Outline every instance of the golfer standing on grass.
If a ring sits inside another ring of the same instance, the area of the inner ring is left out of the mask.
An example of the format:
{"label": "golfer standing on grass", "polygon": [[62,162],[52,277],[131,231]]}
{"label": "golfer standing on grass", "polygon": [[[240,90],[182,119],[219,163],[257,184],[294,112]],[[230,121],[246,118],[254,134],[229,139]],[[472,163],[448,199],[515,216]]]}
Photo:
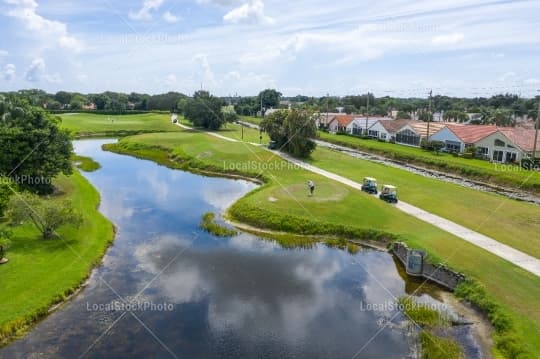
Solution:
{"label": "golfer standing on grass", "polygon": [[314,191],[315,187],[314,182],[311,180],[309,180],[308,183],[308,187],[310,192],[310,196],[313,196]]}

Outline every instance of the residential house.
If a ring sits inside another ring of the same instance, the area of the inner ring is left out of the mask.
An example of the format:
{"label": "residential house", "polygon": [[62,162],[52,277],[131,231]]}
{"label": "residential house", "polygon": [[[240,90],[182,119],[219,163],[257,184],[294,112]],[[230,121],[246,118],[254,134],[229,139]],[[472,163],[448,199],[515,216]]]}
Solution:
{"label": "residential house", "polygon": [[429,137],[431,141],[440,141],[445,143],[445,151],[460,153],[464,152],[467,147],[475,145],[475,143],[497,131],[497,126],[469,125],[447,124],[447,125]]}
{"label": "residential house", "polygon": [[335,133],[338,132],[347,132],[347,126],[354,120],[354,116],[352,115],[338,115],[334,117],[334,119],[329,122],[328,127],[329,132]]}
{"label": "residential house", "polygon": [[368,129],[374,124],[378,121],[382,119],[380,118],[376,118],[358,117],[356,116],[347,127],[346,133],[357,135],[368,134]]}
{"label": "residential house", "polygon": [[[515,162],[527,157],[531,157],[539,153],[533,155],[535,135],[535,130],[517,127],[513,128],[508,128],[502,127],[498,129],[510,141],[506,143],[506,147],[504,155],[505,162]],[[538,152],[540,149],[540,138],[537,139],[536,148]],[[513,154],[514,150],[512,149],[518,149],[519,151],[515,158]],[[499,159],[502,154],[495,154],[495,152],[493,157]]]}
{"label": "residential house", "polygon": [[324,112],[326,113],[316,113],[312,116],[315,120],[316,126],[319,128],[328,128],[329,123],[337,116],[340,115],[344,115],[340,113],[328,113]]}
{"label": "residential house", "polygon": [[395,135],[399,130],[410,122],[410,120],[400,119],[396,120],[386,119],[378,119],[373,125],[368,128],[368,134],[370,137],[377,138],[382,140],[389,141],[395,139]]}
{"label": "residential house", "polygon": [[87,104],[83,104],[81,108],[84,110],[92,110],[92,111],[97,109],[97,107],[95,103],[89,103]]}
{"label": "residential house", "polygon": [[420,147],[422,140],[427,138],[428,136],[431,137],[431,134],[435,133],[447,125],[444,123],[436,122],[411,121],[403,127],[396,133],[395,138],[395,142],[400,144],[412,146],[416,147]]}

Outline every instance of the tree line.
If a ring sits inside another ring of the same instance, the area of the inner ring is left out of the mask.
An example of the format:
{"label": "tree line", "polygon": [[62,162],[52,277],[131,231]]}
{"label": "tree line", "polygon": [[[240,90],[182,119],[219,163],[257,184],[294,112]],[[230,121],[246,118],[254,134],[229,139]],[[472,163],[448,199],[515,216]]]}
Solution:
{"label": "tree line", "polygon": [[[441,112],[446,121],[464,122],[470,119],[468,114],[476,114],[473,123],[494,124],[505,126],[512,125],[516,118],[536,119],[540,97],[532,98],[524,98],[514,94],[500,94],[489,97],[461,98],[438,95],[433,97],[430,104],[429,98],[400,98],[388,96],[377,97],[372,94],[351,95],[342,97],[334,96],[311,97],[302,95],[291,97],[285,97],[276,89],[265,89],[255,96],[244,96],[214,97],[224,105],[232,106],[238,115],[257,116],[269,109],[292,108],[305,111],[322,112],[342,112],[348,114],[361,114],[373,116],[386,116],[392,111],[397,111],[397,118],[409,118],[414,114],[421,119],[430,117],[428,112]],[[179,92],[170,92],[162,94],[152,95],[132,92],[128,94],[109,91],[97,94],[83,94],[75,92],[60,91],[52,95],[41,90],[21,90],[16,92],[2,93],[7,98],[25,98],[30,105],[42,107],[52,111],[65,109],[75,111],[86,108],[93,103],[96,110],[121,112],[130,111],[167,111],[183,113],[188,99],[193,99],[195,95],[189,96]]]}

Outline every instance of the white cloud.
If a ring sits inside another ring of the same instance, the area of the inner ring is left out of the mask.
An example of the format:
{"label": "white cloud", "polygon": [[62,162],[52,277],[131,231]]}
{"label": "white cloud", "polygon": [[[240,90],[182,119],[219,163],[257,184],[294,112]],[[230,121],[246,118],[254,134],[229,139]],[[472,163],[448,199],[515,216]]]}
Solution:
{"label": "white cloud", "polygon": [[176,75],[172,74],[168,74],[165,78],[163,82],[164,85],[169,88],[171,87],[175,87],[178,81]]}
{"label": "white cloud", "polygon": [[235,0],[197,0],[197,3],[202,4],[213,4],[221,6],[229,6],[235,3]]}
{"label": "white cloud", "polygon": [[36,12],[38,5],[35,0],[3,0],[8,4],[13,6],[7,13],[7,15],[18,19],[22,21],[27,29],[40,35],[46,37],[47,43],[55,43],[61,47],[76,51],[80,51],[83,47],[82,43],[77,39],[68,33],[66,24],[61,22],[44,18]]}
{"label": "white cloud", "polygon": [[516,74],[515,72],[511,72],[511,71],[503,74],[497,79],[502,82],[504,82],[513,79],[515,79],[517,75]]}
{"label": "white cloud", "polygon": [[136,12],[129,11],[129,18],[133,20],[151,20],[152,18],[152,12],[160,8],[163,3],[163,0],[144,0],[143,4],[140,10]]}
{"label": "white cloud", "polygon": [[245,22],[274,23],[274,19],[271,18],[265,15],[264,10],[264,4],[262,0],[251,0],[233,9],[226,14],[225,14],[223,18],[225,22],[233,23],[233,24]]}
{"label": "white cloud", "polygon": [[60,75],[57,73],[53,75],[43,75],[42,78],[47,82],[51,84],[58,84],[62,83],[62,79]]}
{"label": "white cloud", "polygon": [[199,65],[200,69],[199,77],[203,83],[203,87],[207,88],[216,87],[218,83],[215,78],[215,76],[209,64],[208,58],[206,54],[197,54],[193,57],[193,61]]}
{"label": "white cloud", "polygon": [[8,64],[4,66],[2,73],[4,79],[8,82],[12,81],[15,77],[16,73],[16,66],[13,64]]}
{"label": "white cloud", "polygon": [[9,54],[9,52],[4,50],[0,50],[0,57],[8,56]]}
{"label": "white cloud", "polygon": [[524,84],[529,85],[539,85],[540,83],[540,79],[533,78],[529,78],[529,79],[524,80]]}
{"label": "white cloud", "polygon": [[165,22],[166,21],[168,23],[175,23],[179,21],[181,19],[177,16],[173,15],[170,11],[166,11],[162,16]]}
{"label": "white cloud", "polygon": [[448,45],[452,45],[460,43],[464,40],[464,36],[465,37],[463,33],[452,33],[450,34],[440,35],[433,38],[432,39],[432,44],[439,46]]}
{"label": "white cloud", "polygon": [[88,76],[86,74],[82,73],[77,75],[76,76],[77,80],[81,82],[86,82],[88,80]]}
{"label": "white cloud", "polygon": [[32,62],[25,74],[24,77],[27,81],[34,82],[39,82],[40,80],[46,65],[45,66],[45,61],[41,58],[37,58],[32,61]]}

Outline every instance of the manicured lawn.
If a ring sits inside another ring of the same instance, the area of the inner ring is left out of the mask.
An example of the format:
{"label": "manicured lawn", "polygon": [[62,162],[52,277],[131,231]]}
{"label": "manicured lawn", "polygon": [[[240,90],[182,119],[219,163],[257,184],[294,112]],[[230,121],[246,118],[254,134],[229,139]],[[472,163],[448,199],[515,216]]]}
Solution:
{"label": "manicured lawn", "polygon": [[485,182],[517,188],[524,190],[528,190],[536,193],[540,193],[540,171],[527,171],[523,170],[517,166],[494,164],[487,161],[455,157],[449,154],[437,154],[423,150],[418,148],[365,139],[343,135],[334,135],[320,131],[319,133],[321,140],[323,140],[359,149],[364,151],[377,153],[387,157],[409,162],[415,163],[440,170],[453,172],[467,177],[480,179]]}
{"label": "manicured lawn", "polygon": [[253,124],[258,125],[262,122],[262,118],[258,117],[248,116],[240,116],[240,120],[246,122],[252,123]]}
{"label": "manicured lawn", "polygon": [[[227,123],[218,131],[219,134],[239,141],[248,142],[259,144],[260,143],[264,144],[268,144],[270,140],[266,133],[262,133],[262,141],[260,137],[261,135],[259,130],[251,128],[234,123]],[[188,126],[193,127],[193,124],[189,121],[182,117],[179,118],[180,123]]]}
{"label": "manicured lawn", "polygon": [[166,114],[153,113],[130,115],[109,115],[82,113],[76,114],[66,114],[59,116],[62,120],[61,127],[71,130],[77,136],[98,135],[117,136],[151,132],[159,132],[174,131],[178,128],[170,123],[170,115]]}
{"label": "manicured lawn", "polygon": [[482,192],[414,174],[404,170],[356,158],[324,148],[319,147],[312,155],[311,164],[359,182],[366,176],[378,178],[379,184],[392,184],[398,186],[399,196],[402,200],[489,236],[524,252],[540,258],[540,235],[533,235],[540,232],[540,206],[509,199],[498,195]]}
{"label": "manicured lawn", "polygon": [[76,172],[70,177],[60,176],[56,181],[55,185],[63,191],[62,195],[51,200],[71,199],[74,205],[84,218],[84,224],[78,229],[68,226],[61,227],[58,233],[62,239],[42,240],[39,233],[30,224],[15,228],[11,249],[6,253],[10,263],[0,266],[0,279],[2,291],[0,298],[0,343],[4,343],[9,335],[16,333],[21,334],[36,320],[43,316],[51,305],[61,300],[79,286],[88,275],[92,267],[99,263],[106,249],[114,236],[112,224],[98,212],[99,194],[83,176]]}
{"label": "manicured lawn", "polygon": [[[381,201],[317,175],[295,168],[261,148],[253,146],[249,148],[240,143],[231,143],[205,134],[183,131],[178,133],[146,134],[123,139],[120,143],[158,145],[174,153],[180,153],[223,169],[243,167],[253,174],[262,169],[265,176],[270,180],[267,185],[243,198],[236,204],[250,209],[263,211],[268,215],[258,219],[258,223],[276,224],[281,219],[283,224],[291,216],[306,222],[324,223],[385,231],[397,234],[411,246],[423,248],[436,257],[485,285],[488,291],[514,318],[517,331],[534,354],[540,352],[540,302],[540,279],[493,255],[434,227],[405,214]],[[306,182],[309,178],[316,182],[317,188],[315,197],[308,197]],[[315,154],[315,161],[332,160],[322,158],[325,152]],[[406,191],[402,195],[413,197],[412,188],[410,193]],[[415,188],[421,192],[422,184]],[[529,240],[535,234],[529,232]]]}

